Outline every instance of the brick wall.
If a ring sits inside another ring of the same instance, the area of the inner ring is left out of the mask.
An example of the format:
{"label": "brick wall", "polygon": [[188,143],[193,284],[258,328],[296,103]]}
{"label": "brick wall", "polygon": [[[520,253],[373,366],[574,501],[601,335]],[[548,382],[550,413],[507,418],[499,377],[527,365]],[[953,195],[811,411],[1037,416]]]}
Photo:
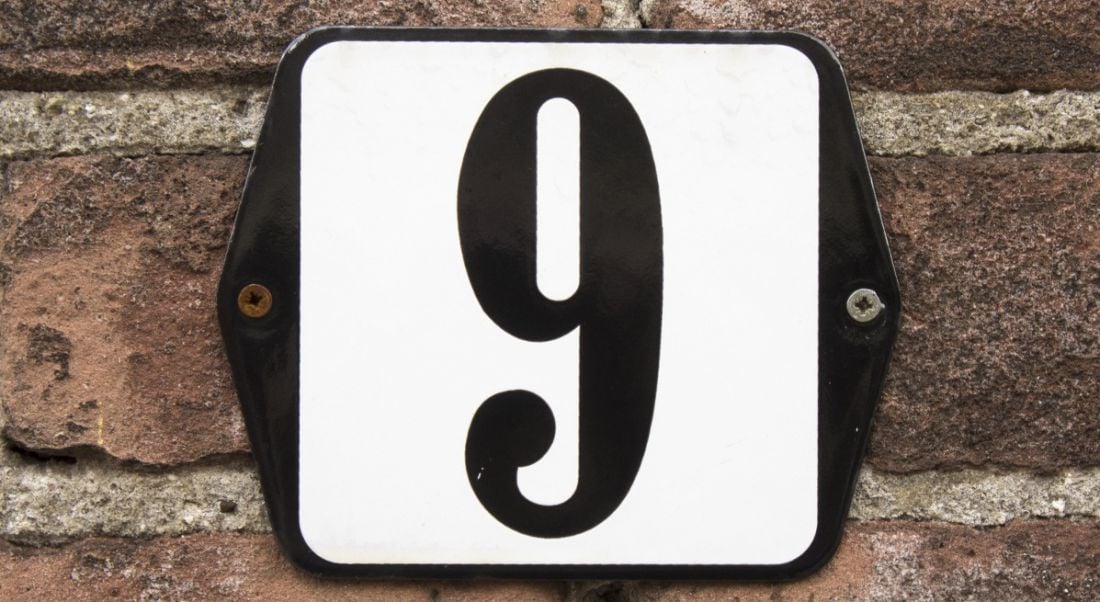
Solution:
{"label": "brick wall", "polygon": [[[658,600],[701,599],[1098,599],[1100,590],[1100,1],[869,0],[859,3],[789,0],[559,0],[229,1],[7,0],[0,5],[0,398],[4,448],[0,453],[0,599],[204,598],[327,599]],[[322,581],[299,573],[279,556],[272,537],[214,321],[213,288],[274,65],[285,43],[312,26],[328,23],[454,26],[792,28],[816,34],[836,48],[848,72],[906,303],[903,325],[844,542],[834,562],[809,580],[781,585],[598,583],[355,583]]]}

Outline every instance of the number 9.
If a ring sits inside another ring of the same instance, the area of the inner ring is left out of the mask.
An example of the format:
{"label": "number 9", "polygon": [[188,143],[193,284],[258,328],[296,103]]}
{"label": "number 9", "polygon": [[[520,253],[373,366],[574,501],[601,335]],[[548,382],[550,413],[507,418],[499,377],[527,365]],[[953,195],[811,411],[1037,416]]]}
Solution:
{"label": "number 9", "polygon": [[[488,398],[475,413],[467,437],[465,457],[469,481],[480,502],[499,521],[524,535],[549,538],[579,534],[600,524],[622,503],[637,474],[647,445],[655,400],[659,361],[663,278],[662,229],[658,184],[651,149],[640,118],[624,95],[610,83],[590,73],[568,69],[550,69],[527,74],[506,85],[487,103],[472,132],[461,167],[458,191],[458,225],[465,270],[482,309],[503,331],[532,342],[554,340],[579,327],[579,447],[577,488],[569,500],[549,507],[526,500],[517,486],[517,468],[534,463],[550,449],[556,426],[551,409],[536,393],[523,390],[504,391]],[[545,297],[536,284],[536,142],[538,109],[550,98],[565,98],[576,107],[580,120],[580,281],[576,293],[559,302]]]}

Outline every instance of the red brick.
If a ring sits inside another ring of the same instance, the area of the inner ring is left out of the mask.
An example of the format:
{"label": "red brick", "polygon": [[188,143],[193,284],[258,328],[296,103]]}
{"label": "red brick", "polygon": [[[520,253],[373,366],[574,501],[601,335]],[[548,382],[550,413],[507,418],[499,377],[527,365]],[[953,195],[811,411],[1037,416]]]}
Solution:
{"label": "red brick", "polygon": [[1062,154],[1058,155],[1001,155],[963,159],[935,158],[873,159],[872,169],[901,283],[903,308],[902,329],[872,433],[871,460],[878,469],[910,471],[949,466],[996,464],[1038,468],[1095,465],[1100,461],[1100,257],[1100,154]]}
{"label": "red brick", "polygon": [[[246,162],[244,157],[163,157],[132,160],[87,157],[12,163],[0,211],[0,282],[8,281],[0,309],[0,395],[9,418],[6,435],[20,445],[49,452],[96,447],[116,457],[154,463],[176,463],[248,449],[214,319],[213,290]],[[994,464],[1047,469],[1100,463],[1100,316],[1100,154],[1049,154],[954,158],[873,159],[872,164],[902,285],[905,316],[871,442],[871,462],[879,469],[906,472],[940,467]]]}
{"label": "red brick", "polygon": [[[109,0],[13,0],[0,5],[0,89],[53,89],[118,87],[130,84],[161,85],[268,82],[281,50],[295,37],[313,27],[326,24],[473,27],[592,27],[602,20],[601,3],[595,0],[556,0],[545,3],[498,0],[443,3],[414,0],[332,3],[283,0],[249,3],[202,0],[195,2],[122,3]],[[1100,30],[1097,26],[1100,2],[1088,0],[1036,4],[1028,0],[969,2],[962,0],[874,0],[856,3],[786,0],[646,0],[644,13],[650,27],[778,29],[796,29],[821,37],[838,51],[855,87],[911,91],[956,89],[1009,90],[1100,89]]]}
{"label": "red brick", "polygon": [[138,49],[126,50],[112,49],[90,50],[78,48],[48,48],[19,51],[0,49],[0,89],[19,90],[123,89],[135,85],[167,88],[196,87],[224,83],[270,85],[279,53],[272,50],[191,48],[171,49]]}
{"label": "red brick", "polygon": [[846,538],[833,562],[812,579],[785,585],[672,584],[635,586],[634,598],[658,602],[737,600],[741,601],[802,600],[1020,600],[1094,600],[1100,593],[1100,579],[1094,570],[1100,560],[1100,527],[1097,523],[1047,522],[1021,522],[989,531],[939,523],[886,522],[874,523],[850,523]]}
{"label": "red brick", "polygon": [[163,157],[142,159],[78,158],[10,164],[0,217],[0,249],[9,274],[0,309],[0,386],[8,421],[4,434],[24,447],[54,452],[94,447],[120,458],[152,463],[184,462],[210,455],[244,451],[247,443],[214,318],[213,298],[222,255],[245,170],[245,158],[212,156],[183,159]]}
{"label": "red brick", "polygon": [[493,602],[538,602],[562,599],[564,587],[556,583],[468,583],[323,580],[297,570],[281,556],[270,536],[217,534],[146,540],[90,539],[62,548],[0,548],[0,598],[11,602],[38,600],[98,601],[108,599],[137,600],[253,600],[298,602],[307,600],[342,601],[374,600],[459,602],[477,600]]}
{"label": "red brick", "polygon": [[130,3],[111,0],[13,0],[0,4],[0,88],[29,89],[117,86],[137,82],[164,85],[213,82],[252,83],[269,81],[278,57],[291,40],[310,29],[324,25],[515,27],[589,27],[599,25],[603,15],[600,0],[551,0],[543,3],[518,0],[460,0],[452,3],[421,0],[330,2],[312,2],[305,0],[266,0],[262,2],[228,2],[223,0],[171,1],[148,3]]}
{"label": "red brick", "polygon": [[270,536],[217,534],[143,540],[91,539],[60,548],[0,548],[0,598],[13,601],[50,599],[101,600],[106,598],[316,600],[390,599],[399,600],[563,600],[568,594],[576,600],[804,600],[808,599],[875,600],[921,599],[1094,600],[1100,593],[1100,579],[1095,572],[1100,560],[1100,526],[1097,522],[1029,521],[985,531],[947,524],[902,522],[850,523],[846,538],[834,560],[815,576],[786,584],[678,583],[565,584],[550,582],[414,582],[325,580],[302,573],[283,560]]}
{"label": "red brick", "polygon": [[1032,0],[868,0],[857,2],[836,2],[832,0],[645,0],[643,15],[651,28],[792,29],[810,33],[828,42],[838,53],[855,87],[909,91],[964,89],[1003,91],[1019,89],[1050,90],[1061,88],[1097,89],[1100,85],[1100,1],[1076,0],[1037,3]]}

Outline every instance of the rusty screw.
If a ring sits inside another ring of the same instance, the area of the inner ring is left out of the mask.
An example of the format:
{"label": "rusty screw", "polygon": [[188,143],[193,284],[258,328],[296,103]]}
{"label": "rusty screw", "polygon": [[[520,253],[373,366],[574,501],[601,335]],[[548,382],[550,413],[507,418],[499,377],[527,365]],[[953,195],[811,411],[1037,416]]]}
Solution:
{"label": "rusty screw", "polygon": [[885,306],[878,295],[874,290],[866,288],[860,288],[851,293],[847,300],[846,305],[847,310],[850,317],[857,322],[862,323],[870,322],[880,315]]}
{"label": "rusty screw", "polygon": [[270,310],[272,306],[272,296],[270,291],[265,286],[255,283],[251,283],[242,288],[238,295],[237,301],[240,312],[246,316],[252,318],[260,318],[266,315]]}

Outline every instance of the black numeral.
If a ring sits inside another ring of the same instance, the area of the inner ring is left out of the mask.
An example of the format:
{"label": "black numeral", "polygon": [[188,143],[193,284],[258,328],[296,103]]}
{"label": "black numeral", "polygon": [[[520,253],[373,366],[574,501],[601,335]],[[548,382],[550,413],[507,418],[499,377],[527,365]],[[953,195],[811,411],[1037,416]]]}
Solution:
{"label": "black numeral", "polygon": [[[622,503],[638,472],[648,440],[656,392],[660,345],[663,272],[661,211],[656,170],[644,126],[628,100],[610,83],[587,72],[552,68],[522,76],[501,89],[486,105],[471,135],[461,169],[458,194],[458,223],[463,256],[470,283],[483,310],[500,328],[526,341],[549,341],[579,328],[579,447],[577,488],[570,499],[551,507],[524,498],[517,485],[517,468],[534,463],[548,451],[555,434],[555,419],[548,405],[535,393],[523,390],[501,392],[484,401],[472,419],[466,443],[466,464],[470,485],[485,508],[505,526],[535,537],[562,537],[581,533],[601,523]],[[536,156],[537,114],[542,104],[552,98],[564,98],[575,105],[580,121],[580,280],[576,294],[560,302],[546,298],[536,285]]]}

